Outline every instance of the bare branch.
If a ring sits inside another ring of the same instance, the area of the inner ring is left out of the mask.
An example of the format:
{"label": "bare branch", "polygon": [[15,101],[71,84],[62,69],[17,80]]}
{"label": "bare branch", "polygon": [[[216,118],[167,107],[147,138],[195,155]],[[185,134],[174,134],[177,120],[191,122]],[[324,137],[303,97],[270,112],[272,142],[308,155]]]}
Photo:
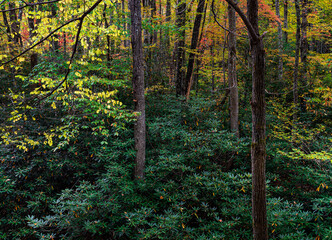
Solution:
{"label": "bare branch", "polygon": [[[83,13],[81,17],[72,19],[68,21],[54,30],[50,32],[47,36],[43,38],[39,41],[18,55],[4,63],[1,64],[0,67],[13,61],[19,57],[23,55],[34,48],[35,47],[43,42],[51,36],[56,32],[65,26],[73,22],[78,21],[79,21],[78,28],[76,36],[75,44],[73,50],[70,60],[70,63],[68,68],[67,69],[64,79],[55,87],[49,92],[45,95],[39,98],[37,97],[39,101],[39,102],[45,99],[53,94],[67,79],[70,72],[71,65],[74,58],[76,52],[83,23],[85,17],[95,9],[99,4],[102,0],[99,0],[85,12]],[[31,100],[35,99],[34,97],[33,99],[29,99]]]}
{"label": "bare branch", "polygon": [[78,18],[77,18],[70,20],[57,28],[49,33],[46,37],[42,38],[41,40],[36,43],[19,54],[11,59],[1,64],[0,67],[9,63],[13,61],[26,53],[34,48],[38,45],[45,41],[46,40],[56,32],[65,26],[73,22],[81,19],[82,17]]}
{"label": "bare branch", "polygon": [[1,5],[7,0],[3,0],[0,4]]}
{"label": "bare branch", "polygon": [[[18,10],[28,7],[39,5],[48,4],[58,2],[61,0],[54,0],[52,1],[44,2],[30,3],[23,1],[25,4],[25,5],[15,8],[3,10],[0,10],[0,12],[6,12],[11,11]],[[1,5],[5,0],[1,3],[0,4]]]}
{"label": "bare branch", "polygon": [[217,18],[217,16],[214,10],[214,0],[213,0],[211,6],[211,10],[213,14],[215,22],[223,29],[234,34],[237,34],[232,32],[221,24],[219,22]]}
{"label": "bare branch", "polygon": [[47,94],[41,98],[39,98],[39,102],[47,98],[53,94],[63,83],[67,81],[68,76],[70,72],[72,62],[76,53],[79,40],[79,38],[81,31],[84,19],[88,14],[94,10],[102,0],[98,0],[97,2],[84,13],[83,14],[80,18],[79,18],[75,20],[79,20],[78,30],[77,31],[75,43],[72,54],[70,60],[69,66],[67,69],[66,74],[63,80]]}

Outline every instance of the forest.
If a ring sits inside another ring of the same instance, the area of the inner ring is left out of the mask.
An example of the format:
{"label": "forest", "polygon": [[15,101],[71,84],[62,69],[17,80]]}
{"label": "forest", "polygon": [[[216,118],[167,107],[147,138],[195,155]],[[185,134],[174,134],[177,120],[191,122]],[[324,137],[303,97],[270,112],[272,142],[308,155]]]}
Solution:
{"label": "forest", "polygon": [[287,240],[332,240],[332,4],[329,0],[60,0],[0,0],[0,239],[7,240],[71,239],[76,240],[194,239],[257,240],[278,239]]}

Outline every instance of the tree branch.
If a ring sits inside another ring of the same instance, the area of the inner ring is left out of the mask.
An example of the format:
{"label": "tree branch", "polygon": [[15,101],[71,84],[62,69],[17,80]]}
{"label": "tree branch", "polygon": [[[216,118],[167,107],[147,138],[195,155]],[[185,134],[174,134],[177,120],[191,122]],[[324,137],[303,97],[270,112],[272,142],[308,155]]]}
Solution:
{"label": "tree branch", "polygon": [[217,16],[214,10],[214,0],[213,0],[211,6],[211,10],[213,14],[215,22],[223,29],[234,34],[237,34],[232,32],[221,24],[219,22],[217,18]]}
{"label": "tree branch", "polygon": [[246,26],[251,36],[253,41],[255,42],[260,40],[259,33],[256,33],[256,32],[251,24],[248,19],[242,11],[237,5],[236,3],[235,3],[231,0],[226,0],[227,2],[238,14],[239,15]]}
{"label": "tree branch", "polygon": [[[61,0],[54,0],[52,1],[44,2],[30,3],[23,1],[25,4],[25,5],[15,8],[3,10],[0,10],[0,12],[6,12],[11,11],[18,10],[28,7],[39,5],[48,4],[58,2]],[[1,4],[0,2],[0,5],[4,2],[4,0]]]}
{"label": "tree branch", "polygon": [[0,67],[9,63],[13,61],[26,53],[34,48],[38,45],[45,41],[46,40],[56,32],[65,26],[73,22],[81,19],[81,17],[79,18],[77,18],[70,20],[57,28],[49,33],[46,37],[42,38],[41,40],[36,43],[19,54],[11,59],[3,63],[1,63]]}

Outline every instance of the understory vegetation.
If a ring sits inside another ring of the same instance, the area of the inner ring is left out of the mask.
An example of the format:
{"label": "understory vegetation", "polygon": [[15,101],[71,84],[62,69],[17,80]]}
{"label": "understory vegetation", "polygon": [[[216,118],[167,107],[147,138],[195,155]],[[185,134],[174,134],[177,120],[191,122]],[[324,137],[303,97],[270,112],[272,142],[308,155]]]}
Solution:
{"label": "understory vegetation", "polygon": [[[21,112],[25,116],[13,123],[6,139],[13,143],[1,146],[0,190],[1,202],[0,239],[250,239],[252,235],[251,228],[251,175],[250,142],[251,124],[249,102],[244,99],[241,103],[240,139],[229,131],[227,105],[222,101],[223,93],[210,94],[204,87],[187,103],[173,96],[172,90],[159,84],[147,92],[147,149],[146,174],[144,181],[134,181],[133,176],[135,152],[133,148],[132,112],[128,111],[132,102],[129,97],[131,89],[119,81],[104,81],[106,76],[90,74],[87,81],[76,87],[87,94],[98,94],[98,89],[108,83],[119,84],[113,97],[117,103],[116,113],[107,112],[107,102],[89,100],[88,104],[81,95],[74,96],[64,91],[32,108]],[[331,179],[332,174],[331,159],[331,124],[330,119],[331,107],[315,102],[321,112],[298,113],[298,127],[291,128],[292,115],[287,112],[293,106],[272,97],[268,103],[267,124],[267,204],[270,239],[277,239],[328,239],[332,238]],[[49,80],[61,73],[61,64],[49,66],[42,62],[32,78],[41,77],[42,68],[53,68],[48,74]],[[10,115],[10,107],[2,108],[2,116]],[[15,132],[24,129],[25,135],[15,139]],[[23,141],[22,147],[17,147],[13,141]],[[81,68],[81,73],[89,76],[88,72]],[[78,78],[73,71],[70,79]],[[102,109],[97,115],[95,106]],[[113,91],[114,86],[108,85],[109,91]],[[31,93],[23,97],[29,98]],[[24,80],[20,85],[25,86]]]}
{"label": "understory vegetation", "polygon": [[249,0],[245,1],[183,0],[49,0],[2,0],[0,6],[0,240],[132,240],[149,239],[180,240],[184,239],[201,240],[218,239],[229,240],[332,240],[332,38],[332,6],[329,0]]}

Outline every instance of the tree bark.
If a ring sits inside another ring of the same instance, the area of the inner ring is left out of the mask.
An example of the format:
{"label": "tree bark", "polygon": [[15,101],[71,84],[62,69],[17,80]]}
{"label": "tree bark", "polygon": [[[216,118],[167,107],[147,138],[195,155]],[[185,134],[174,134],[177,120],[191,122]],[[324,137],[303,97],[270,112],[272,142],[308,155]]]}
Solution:
{"label": "tree bark", "polygon": [[[283,78],[283,62],[282,58],[283,50],[283,38],[281,22],[277,22],[278,26],[278,50],[279,54],[278,59],[278,78],[279,82],[282,82]],[[280,0],[276,0],[275,2],[276,14],[279,19],[280,19]]]}
{"label": "tree bark", "polygon": [[[252,171],[252,207],[253,229],[253,240],[268,240],[266,204],[266,172],[265,174],[266,166],[266,132],[265,103],[265,54],[263,42],[262,38],[254,39],[250,33],[249,35],[253,67],[252,72],[252,103],[251,101],[252,109],[252,142],[251,149]],[[257,35],[259,36],[258,17],[258,0],[248,0],[247,5],[248,19]]]}
{"label": "tree bark", "polygon": [[[19,44],[20,38],[19,27],[19,23],[17,15],[15,10],[11,10],[13,11],[9,11],[9,17],[11,25],[11,31],[14,36],[13,39],[14,44],[17,45]],[[9,9],[14,9],[15,7],[15,3],[10,2],[9,5]]]}
{"label": "tree bark", "polygon": [[186,76],[185,80],[187,88],[186,91],[186,97],[187,101],[188,101],[192,84],[192,76],[195,59],[197,46],[198,45],[199,33],[202,17],[204,10],[205,4],[205,0],[199,0],[197,8],[196,15],[194,23],[192,36],[191,43],[191,50],[189,54],[189,59],[188,63]]}
{"label": "tree bark", "polygon": [[131,14],[131,38],[133,61],[133,80],[132,78],[133,85],[134,111],[138,114],[136,123],[134,127],[135,148],[136,152],[135,165],[134,176],[136,179],[140,179],[144,178],[145,160],[146,136],[145,109],[144,86],[144,77],[143,54],[142,44],[141,9],[140,0],[129,0],[129,6]]}
{"label": "tree bark", "polygon": [[9,23],[7,17],[6,12],[2,12],[4,24],[6,26],[6,30],[8,42],[12,42],[11,31]]}
{"label": "tree bark", "polygon": [[230,101],[229,105],[230,111],[230,122],[231,130],[235,133],[238,138],[239,136],[239,131],[238,116],[239,112],[238,97],[238,88],[236,70],[236,38],[235,34],[236,30],[236,19],[235,10],[230,6],[228,6],[229,27],[230,33],[229,32],[228,49],[229,53],[228,62],[228,80],[230,92]]}
{"label": "tree bark", "polygon": [[184,96],[186,95],[187,86],[185,80],[184,62],[185,58],[185,25],[186,15],[185,17],[186,9],[186,3],[181,0],[178,0],[177,3],[176,21],[176,25],[178,29],[177,43],[176,48],[176,95],[179,96],[179,95]]}
{"label": "tree bark", "polygon": [[[301,63],[301,84],[303,88],[307,85],[307,67],[308,63],[307,59],[308,51],[308,42],[307,35],[308,21],[307,17],[308,13],[308,0],[302,0],[302,12],[301,16],[302,20],[301,27],[301,38],[300,43]],[[306,111],[306,105],[305,101],[303,97],[300,98],[300,103],[301,111],[304,112]]]}
{"label": "tree bark", "polygon": [[288,41],[288,32],[287,34],[288,26],[288,0],[284,0],[284,30],[285,28],[284,35],[284,40],[286,44]]}
{"label": "tree bark", "polygon": [[298,82],[299,62],[300,42],[300,31],[301,26],[300,9],[299,0],[295,0],[296,21],[296,22],[297,22],[296,29],[296,44],[295,57],[295,61],[293,77],[293,100],[295,108],[294,115],[293,114],[294,121],[297,117],[298,103]]}
{"label": "tree bark", "polygon": [[247,0],[247,9],[248,19],[238,6],[231,0],[226,0],[235,10],[239,15],[248,29],[249,34],[252,60],[252,99],[251,103],[252,109],[252,138],[251,151],[252,173],[252,209],[253,231],[253,240],[267,240],[268,237],[266,202],[266,123],[265,82],[265,53],[262,36],[259,35],[258,18],[258,0]]}
{"label": "tree bark", "polygon": [[[53,48],[54,52],[59,52],[60,45],[59,44],[59,35],[57,34],[53,34],[52,38]],[[57,14],[57,9],[55,4],[52,4],[51,7],[51,18],[56,18]]]}
{"label": "tree bark", "polygon": [[[125,20],[126,17],[125,16],[126,11],[125,6],[125,0],[121,0],[122,12],[123,28],[124,31],[127,31],[127,24]],[[123,43],[125,48],[129,47],[130,43],[129,44],[129,40],[125,39],[124,38]]]}
{"label": "tree bark", "polygon": [[[171,2],[172,1],[168,0],[166,2],[166,22],[169,23],[170,23],[171,19]],[[166,33],[166,48],[167,50],[170,46],[170,42],[169,31],[167,28]]]}

